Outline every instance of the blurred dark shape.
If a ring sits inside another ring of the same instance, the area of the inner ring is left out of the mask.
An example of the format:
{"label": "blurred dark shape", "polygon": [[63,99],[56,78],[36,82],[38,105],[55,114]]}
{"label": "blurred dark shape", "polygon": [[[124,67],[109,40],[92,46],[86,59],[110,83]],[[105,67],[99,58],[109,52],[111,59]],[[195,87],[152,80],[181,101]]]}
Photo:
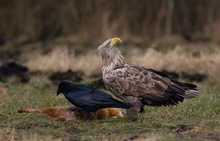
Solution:
{"label": "blurred dark shape", "polygon": [[192,37],[188,34],[184,34],[183,32],[182,36],[184,40],[185,39],[187,42],[192,42],[193,41]]}
{"label": "blurred dark shape", "polygon": [[14,49],[12,50],[6,50],[0,51],[0,58],[3,62],[4,61],[11,59],[15,60],[18,59],[19,55],[20,57],[21,51],[18,49]]}
{"label": "blurred dark shape", "polygon": [[168,128],[175,131],[176,132],[182,132],[190,130],[196,127],[195,125],[190,125],[178,124],[180,125],[173,126],[169,126]]}
{"label": "blurred dark shape", "polygon": [[207,75],[205,74],[196,73],[194,74],[189,74],[185,72],[181,72],[181,78],[192,82],[193,81],[200,82],[204,81],[207,77]]}
{"label": "blurred dark shape", "polygon": [[52,74],[48,77],[50,81],[51,79],[52,83],[56,85],[59,84],[60,81],[64,80],[68,80],[73,82],[76,83],[81,81],[84,74],[82,71],[77,71],[73,72],[72,70],[69,70],[65,72],[56,72]]}
{"label": "blurred dark shape", "polygon": [[0,45],[4,44],[5,43],[5,39],[1,37],[0,38]]}
{"label": "blurred dark shape", "polygon": [[22,47],[28,44],[34,43],[32,42],[35,41],[27,37],[21,37],[19,38],[15,38],[17,39],[6,41],[9,42],[14,46],[17,47]]}
{"label": "blurred dark shape", "polygon": [[170,71],[164,70],[161,71],[166,74],[169,78],[176,80],[182,79],[187,81],[194,82],[201,82],[205,80],[208,76],[205,74],[198,73],[190,74],[186,72],[182,72],[178,73]]}
{"label": "blurred dark shape", "polygon": [[206,35],[201,36],[201,35],[197,37],[190,36],[189,34],[182,34],[183,39],[185,39],[185,41],[190,42],[196,43],[197,42],[210,42],[211,40],[212,39],[208,36],[204,36]]}
{"label": "blurred dark shape", "polygon": [[178,73],[165,70],[162,70],[161,72],[166,74],[169,78],[176,80],[179,80],[179,74]]}
{"label": "blurred dark shape", "polygon": [[98,89],[105,89],[105,87],[104,83],[102,79],[102,78],[101,74],[100,76],[95,76],[95,80],[89,85],[93,87],[94,87]]}
{"label": "blurred dark shape", "polygon": [[29,81],[29,77],[27,73],[28,72],[28,68],[27,67],[17,63],[18,62],[12,61],[5,63],[4,64],[0,66],[0,81],[4,82],[15,83],[27,83]]}

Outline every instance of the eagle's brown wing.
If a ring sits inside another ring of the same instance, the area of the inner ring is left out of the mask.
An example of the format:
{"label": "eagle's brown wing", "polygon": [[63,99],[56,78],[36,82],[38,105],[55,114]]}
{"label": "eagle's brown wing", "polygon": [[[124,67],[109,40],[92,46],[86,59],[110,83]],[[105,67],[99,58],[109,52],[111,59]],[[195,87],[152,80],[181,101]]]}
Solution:
{"label": "eagle's brown wing", "polygon": [[183,101],[184,98],[191,98],[196,97],[199,92],[197,90],[195,85],[191,84],[182,83],[174,80],[172,80],[169,78],[164,74],[158,71],[148,68],[139,66],[131,65],[125,65],[122,67],[120,67],[112,71],[105,74],[103,78],[105,84],[108,89],[115,95],[120,98],[125,100],[127,96],[140,99],[144,105],[158,106],[163,105],[174,105],[178,103],[179,101]]}

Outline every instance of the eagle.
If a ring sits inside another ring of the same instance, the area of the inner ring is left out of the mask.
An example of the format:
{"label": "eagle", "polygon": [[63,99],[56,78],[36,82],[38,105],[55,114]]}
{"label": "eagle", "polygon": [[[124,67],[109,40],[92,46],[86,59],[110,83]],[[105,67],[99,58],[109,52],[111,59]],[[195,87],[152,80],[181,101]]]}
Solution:
{"label": "eagle", "polygon": [[200,93],[197,89],[197,86],[193,84],[185,83],[169,78],[166,74],[148,67],[135,65],[129,65],[124,62],[124,58],[121,52],[118,48],[118,45],[122,43],[121,39],[117,37],[108,39],[101,44],[98,48],[98,51],[102,58],[102,78],[106,88],[110,91],[117,97],[125,101],[133,104],[134,106],[127,110],[125,114],[131,115],[140,113],[144,112],[144,105],[155,106],[161,106],[176,105],[181,102],[185,99],[196,98]]}

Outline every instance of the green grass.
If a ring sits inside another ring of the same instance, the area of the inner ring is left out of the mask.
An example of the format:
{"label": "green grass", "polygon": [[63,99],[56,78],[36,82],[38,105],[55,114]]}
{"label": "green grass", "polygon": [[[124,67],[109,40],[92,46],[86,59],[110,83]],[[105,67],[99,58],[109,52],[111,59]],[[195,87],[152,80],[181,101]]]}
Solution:
{"label": "green grass", "polygon": [[57,97],[56,94],[57,86],[49,85],[44,81],[46,77],[45,75],[37,76],[32,75],[29,83],[25,84],[5,84],[1,83],[1,86],[7,89],[6,93],[0,92],[0,140],[21,140],[25,141],[50,140],[111,140],[122,140],[143,138],[146,139],[164,141],[169,140],[174,141],[178,140],[182,141],[187,140],[218,140],[220,136],[220,83],[214,80],[210,80],[198,85],[202,93],[198,98],[187,100],[177,106],[167,107],[145,107],[146,112],[144,114],[136,115],[132,117],[128,117],[121,119],[115,119],[111,118],[102,120],[89,120],[83,123],[80,121],[68,121],[62,122],[53,120],[48,116],[40,114],[33,114],[17,113],[17,110],[22,107],[43,108],[43,107],[67,105],[69,104],[65,98],[61,95]]}

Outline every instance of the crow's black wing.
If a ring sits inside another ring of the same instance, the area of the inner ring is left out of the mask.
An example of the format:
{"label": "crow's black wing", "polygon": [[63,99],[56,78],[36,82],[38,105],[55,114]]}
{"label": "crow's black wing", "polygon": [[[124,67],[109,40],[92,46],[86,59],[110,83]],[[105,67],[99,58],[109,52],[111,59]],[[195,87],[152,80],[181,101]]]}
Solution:
{"label": "crow's black wing", "polygon": [[119,101],[112,98],[112,96],[106,93],[91,87],[84,85],[76,85],[66,96],[66,98],[73,104],[85,110],[90,111],[95,111],[98,109],[110,107],[127,108],[130,106],[125,103]]}
{"label": "crow's black wing", "polygon": [[101,99],[111,99],[112,97],[112,96],[102,91],[96,89],[92,87],[86,85],[82,85],[81,84],[77,85],[70,91],[74,93],[75,97],[81,97],[86,95],[92,97],[90,98]]}
{"label": "crow's black wing", "polygon": [[84,85],[76,85],[66,96],[66,98],[73,104],[80,107],[85,106],[93,106],[104,105],[107,101],[107,103],[111,101],[112,100],[112,96],[105,93],[101,91],[97,90],[94,88]]}

